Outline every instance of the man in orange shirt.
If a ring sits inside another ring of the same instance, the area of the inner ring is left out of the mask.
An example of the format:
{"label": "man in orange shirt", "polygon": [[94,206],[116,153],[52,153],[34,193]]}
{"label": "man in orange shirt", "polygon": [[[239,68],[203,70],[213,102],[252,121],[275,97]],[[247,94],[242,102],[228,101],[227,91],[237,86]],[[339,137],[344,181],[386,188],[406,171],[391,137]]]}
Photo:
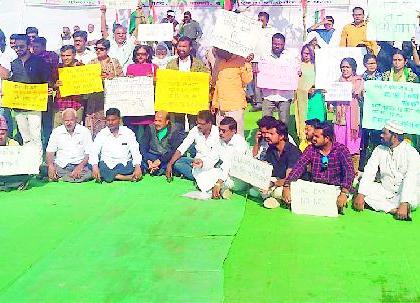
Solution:
{"label": "man in orange shirt", "polygon": [[376,41],[367,41],[366,33],[367,29],[367,24],[364,18],[364,12],[363,8],[359,7],[353,7],[353,16],[354,22],[350,24],[345,25],[343,29],[341,34],[340,47],[355,47],[359,45],[365,45],[369,49],[376,55],[378,54],[378,47]]}

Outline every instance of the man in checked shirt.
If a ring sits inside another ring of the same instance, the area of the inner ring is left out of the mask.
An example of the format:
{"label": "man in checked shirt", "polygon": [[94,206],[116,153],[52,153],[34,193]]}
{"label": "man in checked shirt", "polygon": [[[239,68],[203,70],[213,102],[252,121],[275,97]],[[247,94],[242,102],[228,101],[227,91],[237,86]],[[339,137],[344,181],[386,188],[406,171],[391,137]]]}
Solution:
{"label": "man in checked shirt", "polygon": [[352,189],[352,184],[355,174],[349,150],[342,144],[335,142],[333,125],[328,122],[323,122],[315,125],[314,136],[311,144],[300,157],[292,170],[284,182],[282,196],[285,203],[291,204],[292,202],[290,187],[290,183],[296,181],[303,176],[308,165],[311,167],[310,181],[317,183],[322,183],[336,186],[340,188],[340,192],[337,198],[337,208],[341,214],[344,206],[345,207]]}

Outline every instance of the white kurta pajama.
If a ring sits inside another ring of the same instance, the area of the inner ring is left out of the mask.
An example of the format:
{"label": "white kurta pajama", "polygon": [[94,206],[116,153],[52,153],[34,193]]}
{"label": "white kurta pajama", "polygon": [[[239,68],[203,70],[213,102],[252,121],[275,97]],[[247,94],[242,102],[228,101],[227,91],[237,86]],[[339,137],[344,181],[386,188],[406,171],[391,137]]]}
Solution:
{"label": "white kurta pajama", "polygon": [[[404,141],[394,149],[381,145],[375,148],[365,168],[359,187],[358,193],[365,195],[365,202],[376,211],[381,211],[388,212],[398,207],[403,202],[409,203],[412,209],[416,208],[420,202],[420,155],[411,145]],[[380,175],[380,183],[375,182],[375,177],[379,169]]]}

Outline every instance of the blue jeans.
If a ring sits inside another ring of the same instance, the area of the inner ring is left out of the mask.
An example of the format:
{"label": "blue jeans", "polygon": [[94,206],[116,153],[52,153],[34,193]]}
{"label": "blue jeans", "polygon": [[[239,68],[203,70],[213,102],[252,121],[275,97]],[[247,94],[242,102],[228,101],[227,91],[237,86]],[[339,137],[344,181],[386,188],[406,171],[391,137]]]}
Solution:
{"label": "blue jeans", "polygon": [[[142,172],[147,172],[148,170],[148,165],[147,160],[154,161],[158,159],[159,159],[160,155],[158,155],[151,153],[148,152],[142,155],[142,161],[141,166]],[[161,160],[161,164],[159,170],[152,175],[157,175],[159,176],[165,174],[166,169],[167,165],[167,162],[162,162]]]}
{"label": "blue jeans", "polygon": [[174,163],[174,172],[178,174],[183,175],[186,179],[194,181],[195,179],[193,175],[192,174],[192,165],[193,159],[189,157],[182,157]]}
{"label": "blue jeans", "polygon": [[116,175],[120,174],[121,175],[129,175],[133,173],[134,171],[134,167],[131,160],[125,166],[121,163],[116,165],[113,169],[111,169],[102,161],[101,160],[98,164],[102,180],[108,183],[113,182],[115,179]]}

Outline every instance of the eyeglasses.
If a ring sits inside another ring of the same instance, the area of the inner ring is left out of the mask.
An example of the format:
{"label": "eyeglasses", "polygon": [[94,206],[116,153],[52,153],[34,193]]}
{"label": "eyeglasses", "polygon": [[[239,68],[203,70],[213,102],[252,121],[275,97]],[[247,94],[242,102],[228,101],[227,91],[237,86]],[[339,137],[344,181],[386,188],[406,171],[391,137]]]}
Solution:
{"label": "eyeglasses", "polygon": [[329,160],[327,156],[323,155],[321,158],[321,163],[322,167],[321,165],[322,170],[326,170],[328,167]]}
{"label": "eyeglasses", "polygon": [[99,47],[94,47],[95,51],[99,51],[97,50],[101,51],[105,51],[106,49],[107,48]]}

